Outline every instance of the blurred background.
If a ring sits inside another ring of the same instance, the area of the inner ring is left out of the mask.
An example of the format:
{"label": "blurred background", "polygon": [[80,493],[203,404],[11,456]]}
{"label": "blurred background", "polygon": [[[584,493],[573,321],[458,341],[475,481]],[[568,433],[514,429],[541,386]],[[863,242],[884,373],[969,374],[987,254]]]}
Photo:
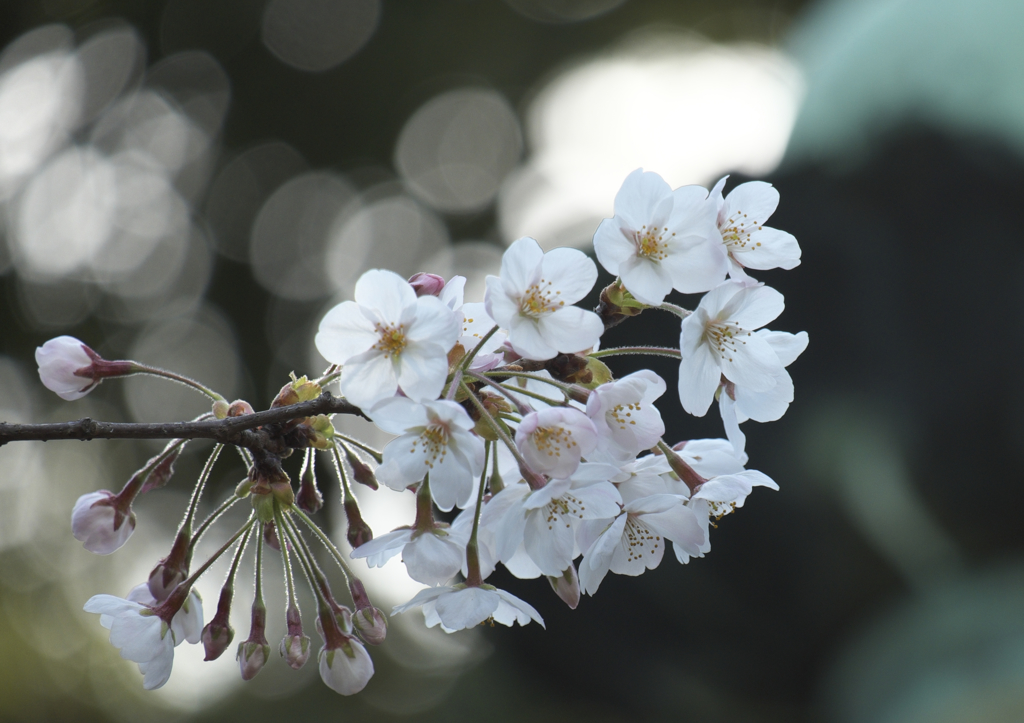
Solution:
{"label": "blurred background", "polygon": [[[424,628],[418,612],[393,620],[387,644],[372,651],[378,672],[362,695],[342,699],[320,683],[314,662],[296,674],[275,656],[254,683],[242,684],[232,653],[204,664],[200,647],[180,646],[168,686],[146,694],[133,664],[122,661],[82,602],[101,591],[124,595],[165,555],[208,447],[198,443],[181,459],[174,483],[139,500],[137,533],[114,559],[91,556],[69,534],[70,510],[78,494],[121,485],[160,445],[119,442],[14,444],[0,451],[0,721],[259,721],[294,715],[399,722],[485,716],[490,720],[945,722],[1024,721],[1024,570],[1022,381],[1024,245],[1018,225],[1024,179],[1024,5],[1014,0],[172,0],[7,0],[0,9],[0,419],[55,422],[85,416],[114,421],[182,420],[205,411],[197,394],[147,378],[108,382],[80,402],[64,403],[40,386],[33,348],[61,333],[78,336],[108,358],[133,358],[194,376],[228,396],[265,407],[291,372],[317,374],[326,366],[311,342],[323,311],[351,295],[355,279],[369,267],[468,275],[467,300],[481,300],[484,274],[496,273],[504,246],[522,235],[586,250],[625,175],[638,166],[661,173],[672,186],[758,177],[777,185],[783,200],[770,225],[795,233],[805,254],[800,268],[757,275],[786,295],[788,309],[771,328],[810,332],[810,348],[792,367],[797,401],[779,423],[746,426],[751,465],[775,478],[782,491],[757,490],[743,510],[720,521],[709,557],[682,567],[671,559],[639,578],[610,577],[572,613],[540,581],[492,580],[536,605],[548,628],[484,628],[453,636]],[[651,312],[619,328],[606,342],[678,343],[678,325]],[[379,534],[410,519],[410,499],[374,495],[363,499],[365,517]],[[661,404],[672,440],[722,435],[719,420],[687,418],[668,393]],[[381,608],[413,595],[398,561],[365,577]],[[336,482],[321,468],[325,524],[345,536]],[[284,632],[279,564],[268,571],[272,647]],[[209,510],[245,473],[226,454],[211,482]],[[252,563],[246,559],[235,602],[236,642],[246,637]],[[211,617],[225,568],[219,566],[200,585]]]}

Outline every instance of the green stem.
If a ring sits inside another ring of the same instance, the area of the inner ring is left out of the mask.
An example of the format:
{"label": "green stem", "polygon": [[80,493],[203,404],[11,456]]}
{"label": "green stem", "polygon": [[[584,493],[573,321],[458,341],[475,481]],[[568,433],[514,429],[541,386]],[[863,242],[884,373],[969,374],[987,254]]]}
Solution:
{"label": "green stem", "polygon": [[241,499],[233,494],[212,513],[206,518],[192,537],[190,541],[190,550],[194,549],[196,545],[211,525],[233,505]]}
{"label": "green stem", "polygon": [[349,577],[354,575],[340,552],[329,538],[302,510],[297,507],[293,507],[291,511],[309,527],[333,556],[341,569],[347,581]]}
{"label": "green stem", "polygon": [[223,396],[208,388],[197,381],[183,375],[165,370],[136,363],[132,363],[132,374],[145,374],[165,378],[183,384],[199,391],[207,396],[214,401],[225,401]]}
{"label": "green stem", "polygon": [[489,444],[485,449],[485,459],[482,473],[480,479],[471,535],[466,549],[467,561],[467,573],[466,584],[470,586],[479,587],[483,581],[480,570],[478,540],[479,523],[481,514],[487,476],[488,455],[490,450]]}
{"label": "green stem", "polygon": [[591,352],[588,356],[594,358],[598,358],[621,355],[636,355],[665,356],[680,360],[681,356],[680,350],[672,348],[647,346],[639,346],[635,347],[620,347],[604,349],[595,352]]}
{"label": "green stem", "polygon": [[278,532],[278,536],[281,547],[282,559],[285,572],[285,579],[286,593],[290,606],[297,606],[293,573],[288,550],[289,546],[285,534],[283,515],[278,505],[274,505],[275,522]]}
{"label": "green stem", "polygon": [[499,326],[495,325],[481,339],[473,349],[460,361],[460,369],[464,371],[468,370],[471,363],[485,343],[499,330]]}
{"label": "green stem", "polygon": [[378,464],[382,464],[383,460],[382,453],[379,451],[355,439],[336,431],[335,436],[346,443],[362,450],[371,456]]}
{"label": "green stem", "polygon": [[668,302],[664,302],[656,307],[662,310],[667,311],[675,315],[681,319],[685,319],[694,312]]}
{"label": "green stem", "polygon": [[179,530],[179,534],[185,533],[191,537],[191,528],[201,496],[213,467],[220,453],[223,448],[223,444],[216,444],[205,464],[194,489],[186,516]]}

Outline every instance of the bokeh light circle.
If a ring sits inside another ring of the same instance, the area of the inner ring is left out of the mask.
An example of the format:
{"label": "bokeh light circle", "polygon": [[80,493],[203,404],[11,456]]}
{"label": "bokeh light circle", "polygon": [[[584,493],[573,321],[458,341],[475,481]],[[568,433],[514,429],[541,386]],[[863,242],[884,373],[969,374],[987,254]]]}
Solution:
{"label": "bokeh light circle", "polygon": [[522,135],[516,114],[504,96],[492,90],[468,88],[446,92],[433,98],[415,112],[402,129],[395,149],[395,164],[402,177],[417,196],[438,210],[449,212],[468,212],[481,209],[492,201],[505,177],[516,166],[522,151]]}
{"label": "bokeh light circle", "polygon": [[263,43],[279,60],[299,70],[315,72],[328,70],[340,64],[357,53],[371,38],[378,25],[380,13],[380,1],[375,0],[271,0],[263,14],[262,37]]}

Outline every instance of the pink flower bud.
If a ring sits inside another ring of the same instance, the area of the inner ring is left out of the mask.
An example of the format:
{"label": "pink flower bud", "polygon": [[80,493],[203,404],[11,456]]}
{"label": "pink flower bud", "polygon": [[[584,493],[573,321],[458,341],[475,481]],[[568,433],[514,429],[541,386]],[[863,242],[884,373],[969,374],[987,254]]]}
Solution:
{"label": "pink flower bud", "polygon": [[408,281],[415,291],[418,297],[427,296],[439,296],[445,285],[445,280],[438,275],[424,272],[419,272],[410,277]]}
{"label": "pink flower bud", "polygon": [[136,523],[135,515],[129,508],[126,513],[117,508],[117,498],[111,491],[102,490],[80,496],[73,509],[72,516],[72,530],[74,537],[82,543],[86,549],[97,554],[111,554],[125,544],[134,531]]}
{"label": "pink flower bud", "polygon": [[308,659],[310,650],[310,637],[302,635],[287,635],[281,640],[280,651],[290,667],[297,670],[304,666]]}
{"label": "pink flower bud", "polygon": [[206,654],[204,660],[209,661],[219,658],[225,651],[230,644],[234,636],[234,629],[229,625],[230,609],[233,592],[233,588],[229,585],[225,585],[220,594],[217,611],[214,617],[202,632],[202,640]]}
{"label": "pink flower bud", "polygon": [[373,490],[377,490],[379,486],[372,469],[361,460],[350,450],[346,447],[346,458],[352,470],[355,481],[368,487]]}
{"label": "pink flower bud", "polygon": [[366,685],[374,673],[372,660],[363,645],[354,639],[349,638],[337,648],[329,648],[325,645],[321,650],[319,656],[319,670],[323,681],[330,688],[343,695],[352,695],[361,691]]}
{"label": "pink flower bud", "polygon": [[248,681],[257,675],[267,662],[269,658],[270,648],[268,644],[251,641],[245,641],[239,645],[236,657],[239,663],[242,680]]}
{"label": "pink flower bud", "polygon": [[68,336],[61,336],[48,341],[36,349],[35,356],[40,377],[44,385],[63,399],[71,401],[81,398],[93,389],[104,378],[131,374],[135,366],[131,361],[108,361],[99,356],[96,352],[76,338]]}
{"label": "pink flower bud", "polygon": [[356,611],[352,618],[355,628],[366,643],[372,645],[379,645],[385,641],[388,625],[387,620],[382,611],[375,607],[368,607]]}
{"label": "pink flower bud", "polygon": [[282,640],[280,647],[281,656],[284,656],[289,666],[296,670],[301,668],[307,661],[310,648],[310,639],[303,634],[300,612],[296,606],[290,604],[286,614],[287,626],[287,633]]}
{"label": "pink flower bud", "polygon": [[302,477],[299,490],[296,499],[296,503],[300,509],[310,514],[314,514],[320,510],[323,506],[323,498],[316,485],[315,474],[311,471],[313,464],[311,461],[309,468]]}
{"label": "pink flower bud", "polygon": [[358,505],[354,498],[350,498],[345,501],[344,506],[348,524],[347,536],[347,540],[352,547],[356,548],[373,539],[373,532],[369,525],[362,519]]}
{"label": "pink flower bud", "polygon": [[79,340],[69,336],[61,336],[48,341],[36,349],[35,356],[40,377],[44,385],[63,399],[70,401],[83,397],[97,385],[98,381],[92,379],[90,372],[93,359],[85,350],[93,351]]}
{"label": "pink flower bud", "polygon": [[571,565],[563,572],[561,576],[556,577],[548,576],[547,578],[557,596],[572,609],[576,609],[580,600],[580,591],[579,582],[575,566]]}

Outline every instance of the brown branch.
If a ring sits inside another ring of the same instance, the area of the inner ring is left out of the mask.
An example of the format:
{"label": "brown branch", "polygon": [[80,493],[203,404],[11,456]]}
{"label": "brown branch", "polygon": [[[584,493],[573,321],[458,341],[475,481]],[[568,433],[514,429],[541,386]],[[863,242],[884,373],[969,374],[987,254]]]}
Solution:
{"label": "brown branch", "polygon": [[28,441],[112,439],[211,439],[221,443],[253,448],[264,448],[267,435],[252,431],[257,428],[315,415],[338,413],[365,416],[361,410],[345,400],[336,398],[325,390],[317,399],[246,415],[218,420],[166,423],[120,423],[96,421],[89,418],[59,423],[29,424],[16,424],[0,423],[0,446],[12,441]]}

